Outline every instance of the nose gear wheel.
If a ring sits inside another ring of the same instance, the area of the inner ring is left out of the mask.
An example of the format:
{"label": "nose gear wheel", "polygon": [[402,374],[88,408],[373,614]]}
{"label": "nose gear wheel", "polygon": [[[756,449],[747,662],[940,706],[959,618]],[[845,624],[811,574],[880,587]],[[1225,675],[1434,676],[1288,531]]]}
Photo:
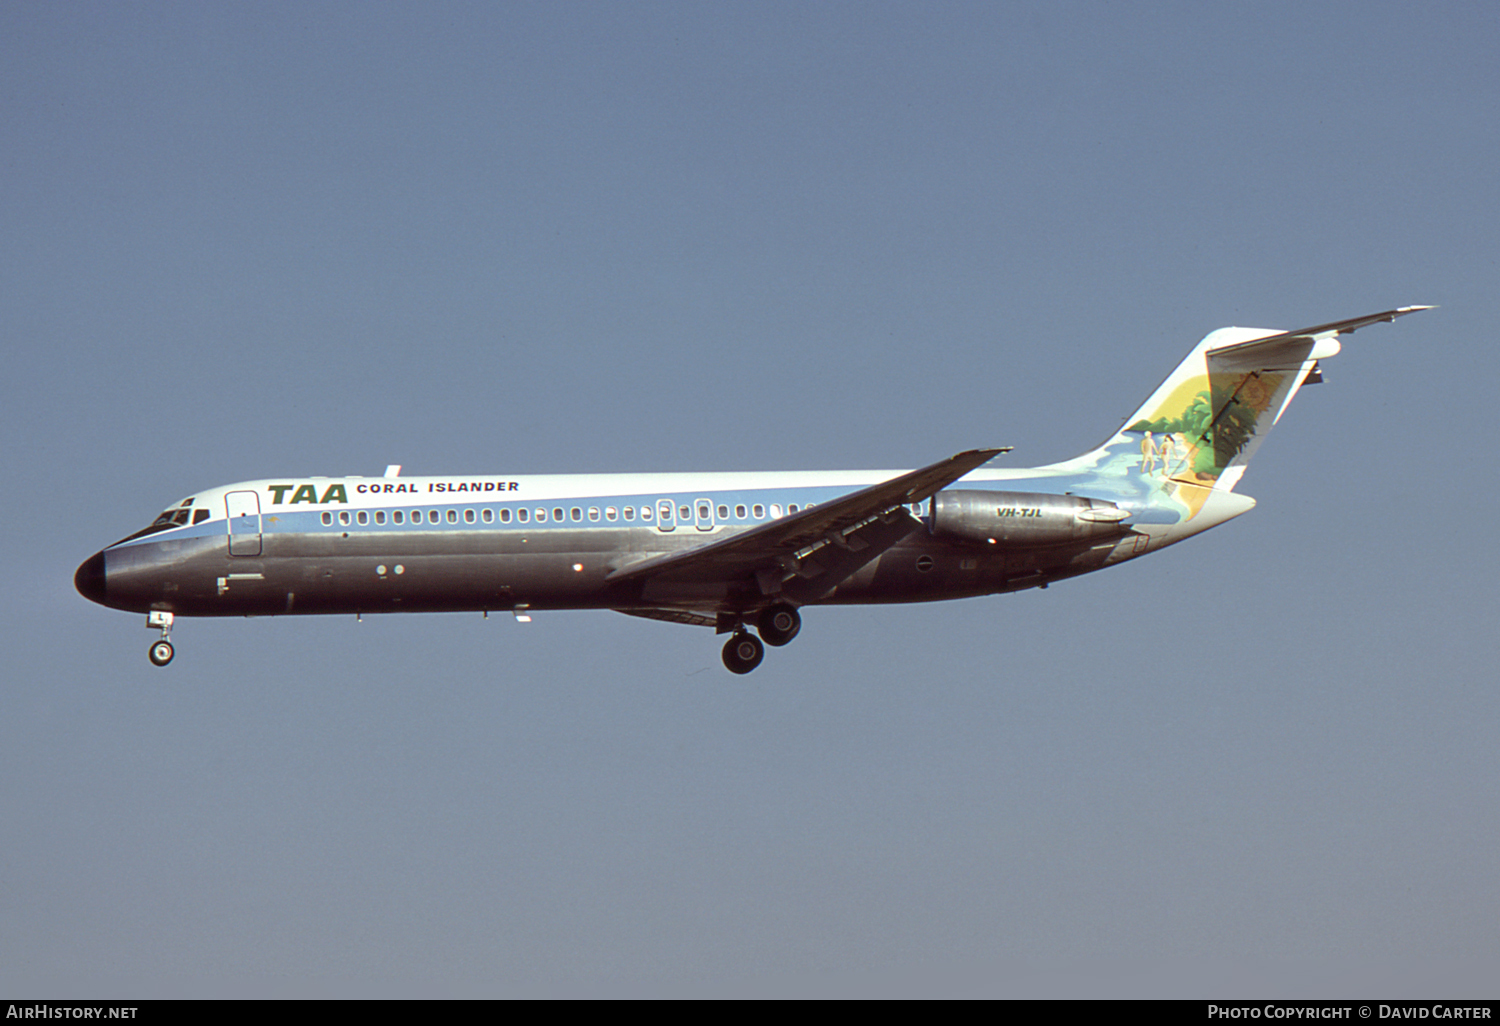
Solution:
{"label": "nose gear wheel", "polygon": [[165,666],[172,661],[175,653],[174,648],[170,641],[163,638],[153,643],[148,650],[148,658],[153,665],[160,667]]}

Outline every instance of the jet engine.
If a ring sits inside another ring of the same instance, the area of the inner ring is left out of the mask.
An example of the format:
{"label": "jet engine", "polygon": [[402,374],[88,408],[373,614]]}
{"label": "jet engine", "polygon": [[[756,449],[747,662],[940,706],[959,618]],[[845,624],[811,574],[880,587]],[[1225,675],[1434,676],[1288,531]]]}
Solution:
{"label": "jet engine", "polygon": [[935,494],[933,501],[933,534],[975,543],[1012,546],[1061,544],[1096,537],[1122,534],[1127,528],[1120,523],[1132,514],[1108,501],[1053,494],[970,490],[944,490]]}

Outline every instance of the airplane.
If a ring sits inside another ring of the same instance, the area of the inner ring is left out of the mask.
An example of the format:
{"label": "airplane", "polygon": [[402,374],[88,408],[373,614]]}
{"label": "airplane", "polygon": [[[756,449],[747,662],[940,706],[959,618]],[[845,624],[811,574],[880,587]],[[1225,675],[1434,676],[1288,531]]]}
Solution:
{"label": "airplane", "polygon": [[1256,501],[1234,491],[1251,457],[1302,386],[1322,381],[1320,362],[1340,353],[1339,335],[1432,307],[1410,306],[1294,331],[1226,327],[1208,334],[1107,441],[1075,459],[1031,469],[999,469],[987,465],[1009,447],[976,448],[912,471],[649,473],[546,475],[499,474],[404,477],[396,464],[381,477],[285,477],[238,483],[195,493],[165,509],[150,525],[88,557],[75,573],[76,590],[97,604],[147,615],[147,627],[161,632],[147,654],[156,667],[172,662],[175,617],[478,611],[508,611],[523,623],[542,610],[603,609],[729,633],[721,659],[735,675],[756,669],[767,645],[784,646],[799,634],[804,606],[920,602],[1021,591],[1115,565],[1176,543],[1249,511]]}

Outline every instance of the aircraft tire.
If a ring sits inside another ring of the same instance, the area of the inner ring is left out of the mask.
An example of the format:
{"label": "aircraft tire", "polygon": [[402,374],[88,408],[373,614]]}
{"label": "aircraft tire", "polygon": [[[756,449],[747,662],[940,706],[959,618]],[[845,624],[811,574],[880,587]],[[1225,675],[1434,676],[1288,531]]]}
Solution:
{"label": "aircraft tire", "polygon": [[784,646],[796,637],[801,628],[801,617],[796,608],[788,604],[781,603],[767,607],[761,611],[757,619],[757,625],[761,639],[767,644],[776,647]]}
{"label": "aircraft tire", "polygon": [[165,666],[171,662],[175,654],[174,648],[168,639],[160,639],[152,644],[148,650],[148,658],[153,665],[160,667]]}
{"label": "aircraft tire", "polygon": [[760,664],[764,656],[764,647],[760,640],[748,632],[736,631],[724,646],[722,655],[725,666],[733,673],[742,675],[750,672]]}

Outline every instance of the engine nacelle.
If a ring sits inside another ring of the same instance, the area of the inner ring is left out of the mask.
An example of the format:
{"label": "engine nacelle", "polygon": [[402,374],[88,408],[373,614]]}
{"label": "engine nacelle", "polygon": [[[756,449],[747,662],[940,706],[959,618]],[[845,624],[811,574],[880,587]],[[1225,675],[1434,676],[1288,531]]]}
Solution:
{"label": "engine nacelle", "polygon": [[1131,512],[1106,501],[1050,494],[971,490],[944,490],[933,497],[933,534],[976,543],[1011,546],[1061,544],[1099,536],[1119,535],[1128,529],[1120,524]]}

